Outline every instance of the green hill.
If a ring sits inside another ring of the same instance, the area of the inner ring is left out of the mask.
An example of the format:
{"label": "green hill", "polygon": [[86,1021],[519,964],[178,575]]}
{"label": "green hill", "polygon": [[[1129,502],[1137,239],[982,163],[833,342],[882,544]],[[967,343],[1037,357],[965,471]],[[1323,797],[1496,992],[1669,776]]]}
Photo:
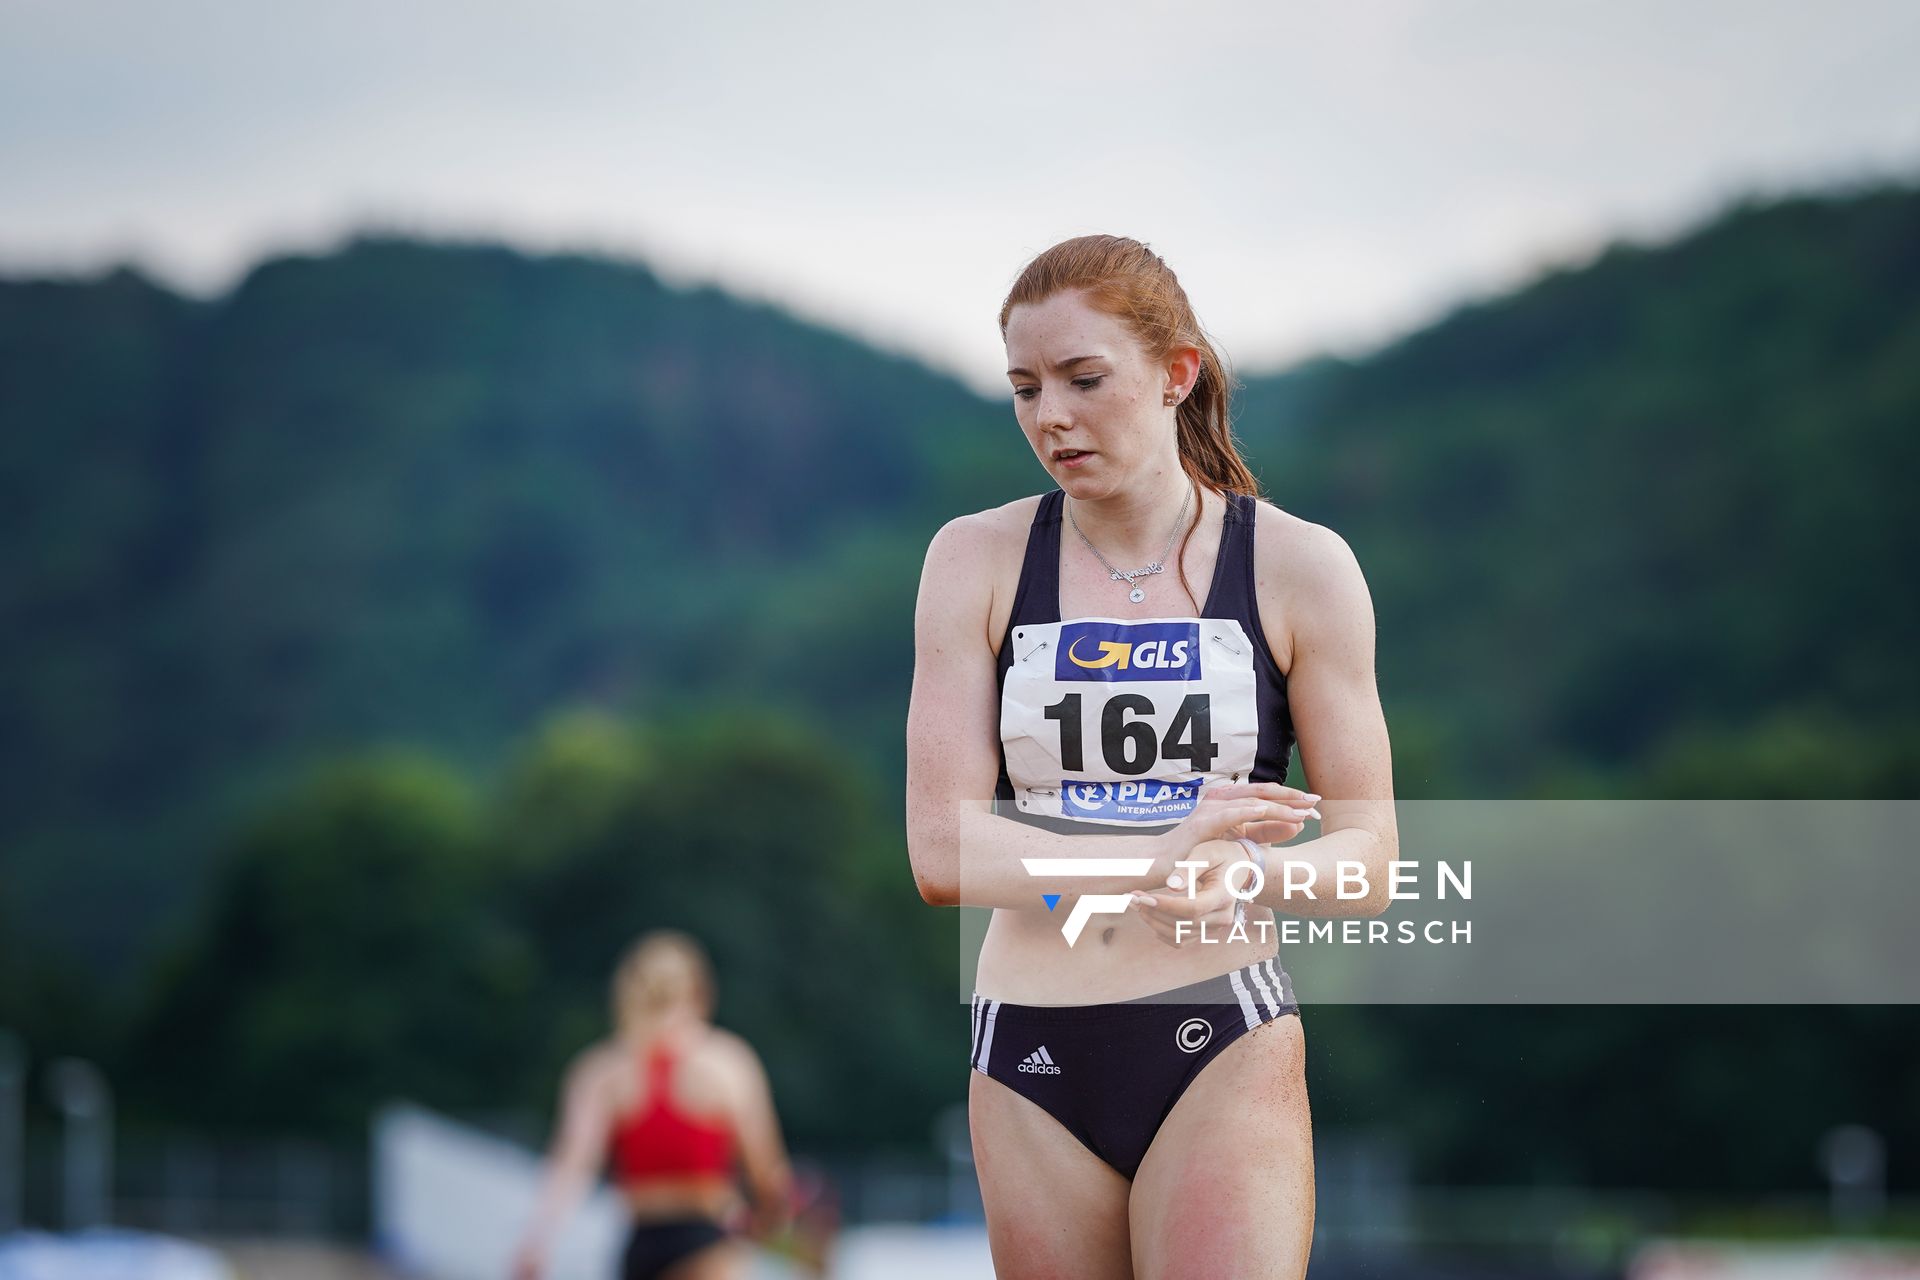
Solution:
{"label": "green hill", "polygon": [[[1907,585],[1920,534],[1906,501],[1920,452],[1920,193],[1888,190],[1742,207],[1674,244],[1612,247],[1593,262],[1466,308],[1356,364],[1315,366],[1276,420],[1246,427],[1278,501],[1346,535],[1368,572],[1379,616],[1382,691],[1395,720],[1403,792],[1464,796],[1590,788],[1572,778],[1600,768],[1627,794],[1811,795],[1911,794],[1920,680],[1908,655],[1920,627],[1920,596]],[[1829,741],[1791,771],[1742,756],[1775,731],[1803,738],[1810,723]],[[1717,780],[1682,759],[1689,744],[1726,755]]]}
{"label": "green hill", "polygon": [[[629,706],[683,695],[748,697],[771,681],[799,701],[860,670],[826,606],[848,607],[905,574],[907,549],[876,567],[861,530],[916,526],[916,506],[942,486],[936,442],[990,428],[978,399],[950,378],[713,290],[672,291],[636,265],[579,258],[532,258],[507,250],[367,240],[329,258],[272,260],[215,304],[189,304],[124,271],[99,282],[0,285],[0,416],[8,424],[0,493],[16,568],[7,578],[0,655],[6,866],[28,919],[49,922],[96,954],[116,953],[159,912],[189,898],[208,842],[266,784],[308,759],[373,740],[406,739],[484,766],[550,707],[575,701]],[[786,589],[796,567],[832,578],[824,601]],[[741,630],[789,627],[795,665]]]}
{"label": "green hill", "polygon": [[[485,771],[551,707],[584,702],[650,713],[716,701],[782,706],[827,729],[887,795],[897,790],[914,583],[926,537],[947,516],[1045,485],[1001,406],[926,368],[714,290],[674,291],[634,263],[370,239],[326,257],[270,260],[221,300],[191,303],[124,271],[94,281],[0,283],[0,504],[11,568],[0,587],[0,840],[16,920],[113,964],[197,893],[207,849],[265,789],[316,759],[367,743],[405,740]],[[1884,190],[1739,208],[1672,245],[1627,246],[1456,313],[1366,359],[1248,380],[1238,427],[1273,499],[1346,535],[1368,572],[1379,614],[1381,678],[1404,795],[1490,795],[1576,791],[1848,794],[1913,786],[1915,593],[1900,587],[1916,538],[1904,505],[1920,391],[1920,194]]]}

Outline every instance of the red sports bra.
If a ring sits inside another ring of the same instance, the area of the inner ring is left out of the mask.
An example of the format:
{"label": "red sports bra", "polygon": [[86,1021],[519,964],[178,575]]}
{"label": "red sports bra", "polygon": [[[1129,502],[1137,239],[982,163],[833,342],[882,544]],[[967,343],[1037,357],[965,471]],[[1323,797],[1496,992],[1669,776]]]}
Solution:
{"label": "red sports bra", "polygon": [[611,1156],[615,1177],[621,1182],[666,1176],[728,1175],[732,1169],[733,1135],[730,1123],[692,1115],[674,1103],[670,1085],[676,1058],[663,1043],[651,1048],[645,1061],[646,1104],[618,1118],[611,1140]]}

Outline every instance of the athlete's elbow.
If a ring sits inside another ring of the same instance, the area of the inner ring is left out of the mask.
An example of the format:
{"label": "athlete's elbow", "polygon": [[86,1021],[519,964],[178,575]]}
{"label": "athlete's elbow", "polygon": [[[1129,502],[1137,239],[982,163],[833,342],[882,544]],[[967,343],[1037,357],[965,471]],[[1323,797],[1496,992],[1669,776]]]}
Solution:
{"label": "athlete's elbow", "polygon": [[770,1209],[784,1209],[791,1203],[795,1182],[791,1166],[783,1159],[775,1158],[750,1171],[748,1182],[753,1198],[761,1205]]}
{"label": "athlete's elbow", "polygon": [[952,883],[950,877],[938,874],[924,864],[916,860],[913,870],[916,886],[924,902],[929,905],[942,907],[958,905],[957,886]]}
{"label": "athlete's elbow", "polygon": [[1385,914],[1392,905],[1392,900],[1384,886],[1375,887],[1370,884],[1369,892],[1364,896],[1351,902],[1350,914],[1362,918],[1376,918]]}
{"label": "athlete's elbow", "polygon": [[1364,918],[1376,918],[1387,913],[1393,904],[1391,871],[1394,852],[1382,842],[1382,848],[1364,862],[1366,893],[1351,902],[1351,914]]}
{"label": "athlete's elbow", "polygon": [[957,906],[957,886],[949,870],[953,860],[944,856],[939,841],[934,834],[916,828],[910,823],[907,830],[909,860],[917,889],[923,901],[932,906]]}

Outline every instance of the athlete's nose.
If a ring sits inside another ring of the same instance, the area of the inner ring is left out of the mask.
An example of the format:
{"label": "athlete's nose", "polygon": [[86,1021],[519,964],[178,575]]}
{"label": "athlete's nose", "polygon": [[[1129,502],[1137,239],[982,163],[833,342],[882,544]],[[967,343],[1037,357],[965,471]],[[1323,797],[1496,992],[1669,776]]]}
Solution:
{"label": "athlete's nose", "polygon": [[1065,398],[1057,393],[1050,393],[1044,386],[1040,391],[1036,400],[1035,411],[1036,426],[1043,431],[1064,433],[1071,429],[1071,424],[1064,410]]}

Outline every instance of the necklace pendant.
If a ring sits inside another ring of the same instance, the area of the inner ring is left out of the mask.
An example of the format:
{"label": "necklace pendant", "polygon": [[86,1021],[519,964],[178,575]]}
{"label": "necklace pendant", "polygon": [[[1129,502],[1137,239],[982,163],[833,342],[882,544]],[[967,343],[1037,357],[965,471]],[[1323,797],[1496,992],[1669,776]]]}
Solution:
{"label": "necklace pendant", "polygon": [[1136,604],[1142,602],[1145,598],[1145,594],[1144,589],[1135,585],[1129,593],[1129,600]]}

